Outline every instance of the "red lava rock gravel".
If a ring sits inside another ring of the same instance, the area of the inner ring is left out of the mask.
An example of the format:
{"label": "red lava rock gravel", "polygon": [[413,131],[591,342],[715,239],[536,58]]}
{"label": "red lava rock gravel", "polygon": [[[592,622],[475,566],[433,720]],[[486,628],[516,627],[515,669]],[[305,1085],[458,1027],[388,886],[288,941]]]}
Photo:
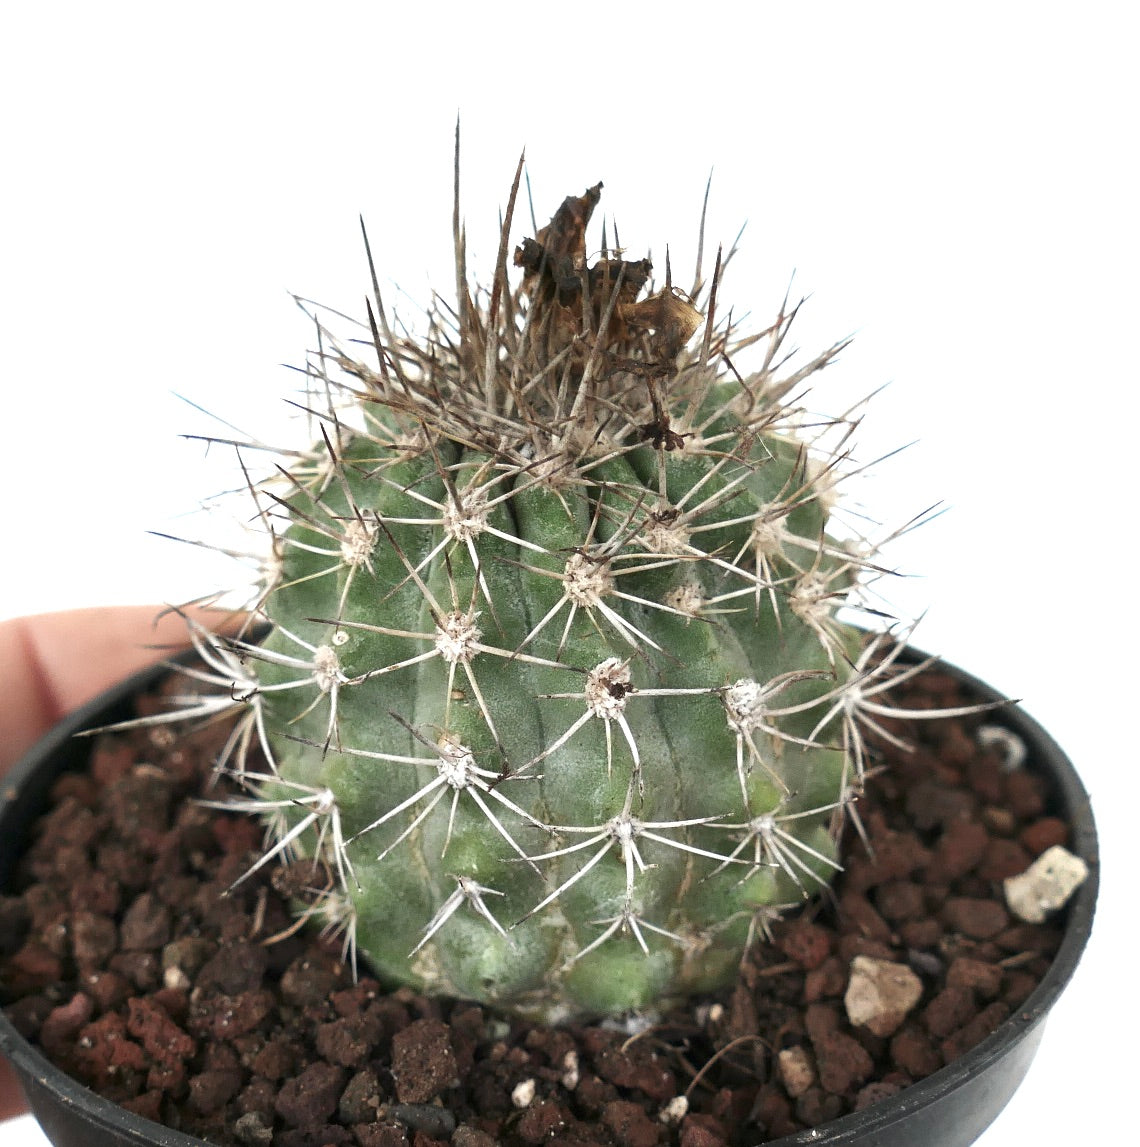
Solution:
{"label": "red lava rock gravel", "polygon": [[[997,750],[980,748],[974,734],[989,715],[957,721],[882,722],[916,747],[908,754],[881,742],[859,813],[874,850],[870,855],[852,832],[835,892],[772,927],[772,939],[746,958],[736,989],[673,1009],[640,1030],[609,1024],[535,1028],[472,1004],[426,999],[405,988],[388,992],[366,974],[354,985],[335,945],[290,928],[288,897],[313,871],[268,867],[223,896],[260,846],[259,825],[185,800],[201,784],[224,730],[178,741],[166,730],[105,736],[96,743],[89,774],[61,777],[9,894],[0,896],[0,999],[14,1025],[66,1071],[133,1111],[225,1147],[395,1147],[559,1145],[721,1147],[781,1137],[887,1098],[977,1044],[1019,1007],[1050,963],[1060,929],[1012,922],[999,883],[1068,835],[1066,825],[1049,812],[1049,794],[1030,770],[1006,771]],[[882,1036],[850,1025],[842,1001],[857,956],[903,965],[921,978],[923,994],[903,1018],[881,1026]],[[963,704],[953,678],[929,671],[896,691],[904,705],[929,708]]]}

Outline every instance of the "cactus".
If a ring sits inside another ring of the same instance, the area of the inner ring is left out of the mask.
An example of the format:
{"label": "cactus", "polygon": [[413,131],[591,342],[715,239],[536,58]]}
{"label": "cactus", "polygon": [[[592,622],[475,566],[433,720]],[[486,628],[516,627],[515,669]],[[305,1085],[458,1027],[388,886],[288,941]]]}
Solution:
{"label": "cactus", "polygon": [[[236,776],[247,795],[221,803],[263,814],[270,843],[256,867],[277,856],[294,862],[313,890],[298,910],[340,933],[383,979],[511,1009],[543,1022],[636,1009],[730,982],[745,949],[776,912],[824,886],[837,867],[835,838],[863,777],[862,722],[874,719],[885,672],[837,612],[874,566],[870,541],[838,529],[833,512],[853,420],[811,420],[797,404],[802,384],[836,357],[840,343],[794,370],[786,364],[787,305],[760,335],[742,336],[717,313],[722,264],[690,293],[650,284],[650,264],[606,250],[589,262],[585,234],[602,185],[566,199],[547,225],[508,256],[517,174],[489,290],[469,289],[462,231],[456,226],[457,305],[437,304],[422,342],[393,330],[377,289],[368,304],[367,338],[346,346],[324,327],[307,374],[322,397],[316,444],[250,490],[273,544],[253,614],[269,628],[263,641],[193,632],[206,664],[197,676],[226,686],[220,697],[201,697],[181,713],[243,709],[218,767]],[[265,750],[266,771],[254,772],[245,752],[256,743]]]}

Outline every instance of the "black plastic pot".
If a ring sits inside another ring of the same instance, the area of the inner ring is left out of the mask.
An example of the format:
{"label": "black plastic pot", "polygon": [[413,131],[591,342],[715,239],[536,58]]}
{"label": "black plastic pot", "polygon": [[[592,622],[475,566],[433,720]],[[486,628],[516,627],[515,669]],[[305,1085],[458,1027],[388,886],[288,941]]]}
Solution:
{"label": "black plastic pot", "polygon": [[[1089,877],[1064,910],[1065,937],[1049,972],[1020,1010],[973,1050],[919,1083],[867,1109],[797,1135],[774,1141],[769,1147],[967,1147],[996,1118],[1026,1074],[1043,1034],[1045,1019],[1073,973],[1090,935],[1098,884],[1097,836],[1088,797],[1069,759],[1037,723],[1017,707],[999,710],[994,720],[1014,731],[1030,749],[1028,766],[1047,778],[1053,799],[1050,811],[1072,825],[1070,848],[1089,865]],[[52,1064],[0,1015],[0,1051],[12,1061],[34,1113],[49,1140],[58,1147],[139,1147],[201,1147],[203,1141],[148,1121],[94,1094]],[[130,678],[66,719],[41,741],[7,777],[0,793],[0,889],[5,888],[35,818],[46,808],[52,784],[62,772],[84,768],[91,744],[76,733],[133,716],[133,697],[153,687],[166,671],[159,666]],[[939,669],[957,675],[980,701],[1000,700],[1000,694],[969,675],[944,664]],[[911,662],[923,655],[910,651]]]}

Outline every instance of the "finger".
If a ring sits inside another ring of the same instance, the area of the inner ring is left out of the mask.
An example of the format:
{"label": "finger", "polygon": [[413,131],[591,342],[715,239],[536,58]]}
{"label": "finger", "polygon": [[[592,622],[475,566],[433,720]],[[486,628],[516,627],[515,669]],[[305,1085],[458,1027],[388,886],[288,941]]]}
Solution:
{"label": "finger", "polygon": [[[84,703],[118,680],[188,644],[184,619],[157,606],[93,608],[0,621],[0,774],[8,768],[65,714]],[[22,1094],[9,1064],[0,1059],[0,1123],[26,1110]],[[228,615],[217,611],[196,616],[205,625],[224,621]]]}
{"label": "finger", "polygon": [[[9,767],[60,718],[127,675],[187,645],[185,619],[156,605],[93,608],[14,619],[0,623],[0,771]],[[207,624],[224,620],[228,614],[215,610],[198,619]]]}
{"label": "finger", "polygon": [[18,1083],[14,1071],[6,1059],[0,1059],[0,1122],[21,1114],[26,1108],[22,1091]]}

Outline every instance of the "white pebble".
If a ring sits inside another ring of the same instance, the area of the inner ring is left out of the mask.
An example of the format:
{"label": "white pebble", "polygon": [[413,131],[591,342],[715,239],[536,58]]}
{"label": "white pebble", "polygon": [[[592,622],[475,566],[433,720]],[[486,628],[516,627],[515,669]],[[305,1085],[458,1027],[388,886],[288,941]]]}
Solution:
{"label": "white pebble", "polygon": [[536,1083],[533,1078],[529,1078],[516,1085],[511,1094],[512,1104],[519,1109],[527,1108],[533,1101],[536,1093]]}
{"label": "white pebble", "polygon": [[1010,772],[1021,769],[1027,757],[1027,749],[1023,740],[1010,730],[998,725],[985,725],[978,729],[976,736],[977,743],[984,748],[994,748],[1004,754],[1003,771]]}
{"label": "white pebble", "polygon": [[165,989],[180,990],[185,990],[191,987],[191,982],[183,970],[176,965],[165,968],[163,975],[163,981]]}
{"label": "white pebble", "polygon": [[1058,845],[1045,850],[1022,874],[1004,880],[1005,898],[1010,909],[1019,919],[1031,923],[1041,923],[1046,920],[1048,913],[1062,907],[1088,876],[1088,868],[1085,861]]}
{"label": "white pebble", "polygon": [[671,1126],[679,1124],[685,1117],[688,1111],[689,1103],[686,1095],[682,1094],[674,1097],[663,1107],[659,1113],[658,1118],[661,1123]]}
{"label": "white pebble", "polygon": [[894,1033],[921,998],[923,987],[920,978],[907,965],[857,955],[852,961],[849,981],[844,1000],[847,1016],[852,1026],[865,1026],[875,1035],[886,1036]]}
{"label": "white pebble", "polygon": [[793,1046],[779,1052],[777,1058],[777,1069],[785,1089],[790,1097],[794,1099],[798,1098],[816,1083],[817,1078],[815,1068],[807,1049],[801,1046]]}
{"label": "white pebble", "polygon": [[579,1058],[575,1049],[569,1049],[562,1059],[562,1074],[559,1081],[566,1090],[575,1090],[580,1080]]}

